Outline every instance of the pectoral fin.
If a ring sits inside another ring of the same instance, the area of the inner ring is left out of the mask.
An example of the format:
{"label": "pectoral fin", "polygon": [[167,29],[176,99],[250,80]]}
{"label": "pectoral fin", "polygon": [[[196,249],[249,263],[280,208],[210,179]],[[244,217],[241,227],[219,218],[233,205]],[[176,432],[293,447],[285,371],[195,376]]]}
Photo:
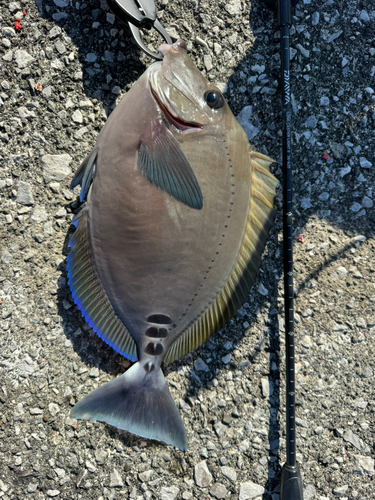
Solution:
{"label": "pectoral fin", "polygon": [[157,124],[149,137],[144,138],[141,142],[138,155],[138,166],[143,175],[153,184],[179,201],[194,209],[201,209],[203,206],[203,196],[198,181],[190,164],[178,142],[171,132],[162,124]]}

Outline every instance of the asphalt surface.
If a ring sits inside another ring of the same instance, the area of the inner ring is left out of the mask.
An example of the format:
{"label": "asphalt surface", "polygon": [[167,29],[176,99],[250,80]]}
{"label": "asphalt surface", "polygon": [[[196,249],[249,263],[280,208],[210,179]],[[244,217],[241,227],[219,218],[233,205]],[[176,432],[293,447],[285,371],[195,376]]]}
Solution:
{"label": "asphalt surface", "polygon": [[[79,206],[76,192],[69,191],[70,179],[92,146],[109,113],[151,61],[134,46],[127,28],[115,19],[104,0],[85,3],[63,0],[4,2],[0,5],[1,42],[0,47],[0,330],[0,498],[7,500],[31,498],[96,499],[278,499],[281,467],[285,460],[285,406],[281,193],[277,200],[278,214],[267,245],[258,278],[247,299],[231,322],[196,351],[163,368],[188,432],[189,448],[187,453],[122,432],[103,423],[69,420],[69,411],[80,397],[124,371],[130,364],[101,341],[85,323],[72,300],[66,281],[69,225]],[[374,262],[375,96],[375,5],[373,1],[348,0],[344,2],[301,0],[293,14],[292,51],[294,214],[298,461],[303,475],[305,499],[375,499],[374,476],[375,266]],[[281,106],[279,37],[275,15],[258,2],[158,1],[158,16],[173,38],[182,37],[199,69],[224,90],[227,99],[256,149],[276,159],[274,174],[281,180]],[[144,39],[155,50],[161,41],[151,32]]]}

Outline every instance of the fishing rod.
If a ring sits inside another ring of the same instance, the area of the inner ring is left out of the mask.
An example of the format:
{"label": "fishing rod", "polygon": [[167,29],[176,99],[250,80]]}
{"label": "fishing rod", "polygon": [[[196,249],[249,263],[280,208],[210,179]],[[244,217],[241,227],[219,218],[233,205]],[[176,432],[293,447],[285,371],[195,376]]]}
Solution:
{"label": "fishing rod", "polygon": [[285,331],[286,355],[286,461],[282,468],[280,494],[280,500],[303,500],[303,487],[301,474],[296,459],[296,434],[295,411],[295,351],[294,316],[293,257],[292,222],[292,172],[291,149],[291,110],[290,73],[290,38],[291,16],[291,0],[263,0],[266,6],[278,11],[278,21],[281,37],[281,71],[282,93],[282,133],[283,155],[283,235],[284,269]]}

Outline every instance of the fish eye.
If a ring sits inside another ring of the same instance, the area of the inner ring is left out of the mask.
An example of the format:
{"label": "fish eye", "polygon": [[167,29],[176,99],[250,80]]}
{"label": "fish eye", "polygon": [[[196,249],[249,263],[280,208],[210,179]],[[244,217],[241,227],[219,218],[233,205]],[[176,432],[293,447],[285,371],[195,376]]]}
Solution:
{"label": "fish eye", "polygon": [[207,103],[210,108],[215,109],[221,108],[224,104],[224,99],[221,93],[217,91],[209,91],[207,92],[206,92],[204,97]]}

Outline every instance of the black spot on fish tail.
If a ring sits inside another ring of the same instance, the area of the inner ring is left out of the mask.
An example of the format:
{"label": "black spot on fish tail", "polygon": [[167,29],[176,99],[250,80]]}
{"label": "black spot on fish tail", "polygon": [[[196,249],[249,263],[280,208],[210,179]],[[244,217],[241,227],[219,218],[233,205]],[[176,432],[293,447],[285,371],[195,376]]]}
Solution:
{"label": "black spot on fish tail", "polygon": [[163,347],[160,343],[155,343],[151,342],[147,344],[147,345],[144,352],[149,355],[157,356],[161,354],[162,354],[163,350],[164,350]]}
{"label": "black spot on fish tail", "polygon": [[149,374],[150,373],[155,369],[155,365],[151,362],[149,362],[144,365],[143,366],[144,370]]}

